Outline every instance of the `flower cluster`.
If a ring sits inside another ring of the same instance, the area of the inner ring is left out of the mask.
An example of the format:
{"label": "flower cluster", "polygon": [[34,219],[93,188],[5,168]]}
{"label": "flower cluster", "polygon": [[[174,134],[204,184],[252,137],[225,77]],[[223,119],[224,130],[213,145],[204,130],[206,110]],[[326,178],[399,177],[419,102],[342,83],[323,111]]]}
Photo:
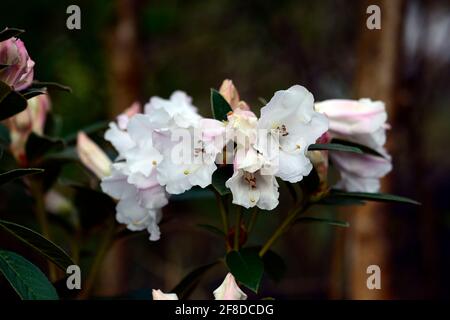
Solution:
{"label": "flower cluster", "polygon": [[[103,191],[118,200],[116,218],[131,230],[148,230],[151,240],[157,240],[160,236],[158,224],[161,218],[161,208],[166,205],[170,194],[180,194],[196,186],[204,188],[211,184],[213,174],[219,166],[232,165],[233,173],[224,184],[231,191],[234,204],[247,208],[256,207],[265,210],[277,208],[279,195],[277,178],[293,184],[299,182],[315,168],[324,187],[327,189],[328,155],[342,177],[336,186],[349,191],[378,191],[380,178],[391,170],[390,157],[384,149],[386,123],[386,114],[383,103],[363,99],[359,101],[331,100],[314,104],[313,95],[301,85],[295,85],[286,90],[277,91],[272,98],[261,110],[259,119],[251,110],[248,104],[240,99],[238,92],[230,80],[224,80],[219,92],[231,108],[224,121],[200,117],[190,97],[183,92],[176,91],[167,99],[153,96],[141,111],[141,107],[135,104],[118,117],[116,122],[111,122],[104,138],[111,142],[119,154],[111,165],[105,161],[98,165],[89,166],[94,172],[100,170],[101,186]],[[309,151],[310,144],[318,143],[329,143],[333,139],[342,139],[371,148],[381,156],[333,151]],[[94,154],[90,150],[85,154]]]}

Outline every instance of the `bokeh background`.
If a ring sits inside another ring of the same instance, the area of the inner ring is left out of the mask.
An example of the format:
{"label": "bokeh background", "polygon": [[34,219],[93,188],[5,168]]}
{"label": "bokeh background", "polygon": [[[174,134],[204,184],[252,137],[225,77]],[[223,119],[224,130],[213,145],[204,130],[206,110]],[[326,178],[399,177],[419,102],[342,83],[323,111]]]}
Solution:
{"label": "bokeh background", "polygon": [[[315,208],[310,214],[349,220],[350,229],[311,224],[295,226],[273,249],[286,259],[286,275],[279,283],[265,278],[260,296],[281,299],[335,299],[450,298],[450,159],[448,151],[450,132],[450,7],[448,1],[403,0],[367,1],[333,0],[309,1],[289,0],[267,1],[83,0],[57,1],[43,0],[21,1],[1,0],[0,27],[17,27],[27,30],[21,37],[36,64],[35,77],[40,80],[56,81],[72,87],[73,93],[50,92],[55,121],[54,133],[70,139],[78,130],[112,118],[135,101],[145,102],[153,95],[167,97],[176,89],[187,91],[203,116],[210,116],[209,89],[219,87],[223,79],[232,78],[241,95],[257,113],[261,105],[259,98],[269,99],[275,91],[296,84],[305,85],[317,99],[369,97],[386,101],[391,126],[388,147],[393,156],[394,170],[383,182],[384,191],[413,198],[423,203],[420,207],[405,205],[371,205],[360,208]],[[162,224],[162,240],[150,243],[144,233],[116,241],[109,251],[93,293],[99,297],[150,298],[151,287],[169,291],[189,271],[223,254],[224,249],[220,239],[197,227],[197,223],[220,224],[213,194],[195,191],[175,199],[164,211],[166,222]],[[27,208],[34,200],[17,186],[0,189],[0,216],[33,226],[33,217]],[[55,240],[69,251],[78,246],[80,265],[88,264],[104,229],[101,225],[82,233],[74,244],[70,242],[55,216],[53,234]],[[292,203],[286,195],[274,213],[263,213],[249,243],[261,244]],[[212,298],[211,291],[220,284],[226,270],[218,268],[206,275],[191,298]],[[382,290],[370,291],[366,288],[366,267],[371,264],[380,265],[382,272]],[[369,4],[380,4],[382,17],[381,30],[368,30],[366,9]],[[81,30],[68,30],[66,8],[73,3],[81,7]],[[69,165],[64,168],[63,177],[82,178],[81,168]],[[84,201],[81,211],[90,216],[100,215],[102,209]],[[0,279],[0,295],[9,295],[6,283]],[[3,246],[18,246],[0,237]],[[106,147],[98,133],[92,137]]]}

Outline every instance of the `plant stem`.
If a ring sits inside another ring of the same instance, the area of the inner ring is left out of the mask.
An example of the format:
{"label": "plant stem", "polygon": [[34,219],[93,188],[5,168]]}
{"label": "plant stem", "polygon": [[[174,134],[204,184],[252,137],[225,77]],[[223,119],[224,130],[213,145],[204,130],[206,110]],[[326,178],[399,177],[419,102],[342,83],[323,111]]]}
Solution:
{"label": "plant stem", "polygon": [[224,232],[226,245],[227,251],[229,251],[228,245],[227,242],[228,228],[229,230],[228,221],[227,212],[225,208],[223,200],[220,194],[216,191],[215,192],[216,197],[222,221],[223,229]]}
{"label": "plant stem", "polygon": [[255,206],[252,213],[249,223],[248,222],[247,235],[249,236],[255,225],[259,214],[259,208]]}
{"label": "plant stem", "polygon": [[281,225],[276,229],[272,235],[265,244],[264,244],[259,253],[259,256],[262,257],[271,247],[289,228],[299,215],[305,211],[309,206],[305,196],[303,200],[297,205],[294,208],[286,217],[283,221]]}
{"label": "plant stem", "polygon": [[111,244],[115,233],[115,220],[111,219],[108,223],[107,228],[99,246],[93,262],[90,269],[87,281],[82,292],[79,296],[79,298],[84,299],[89,297],[98,274],[99,270]]}
{"label": "plant stem", "polygon": [[239,250],[239,241],[241,224],[242,216],[242,208],[241,206],[237,206],[236,209],[236,218],[235,229],[233,245],[234,245],[234,250]]}
{"label": "plant stem", "polygon": [[[40,182],[30,179],[29,182],[30,190],[35,200],[35,211],[39,226],[42,234],[46,239],[51,240],[49,226],[45,206],[44,193]],[[50,261],[48,261],[49,278],[51,282],[55,282],[57,279],[57,273],[56,266]]]}
{"label": "plant stem", "polygon": [[259,256],[262,257],[271,247],[275,242],[285,231],[291,224],[295,219],[297,216],[297,214],[301,208],[296,208],[296,210],[294,210],[289,214],[287,216],[280,226],[276,229],[272,235],[265,244],[264,244],[259,253]]}

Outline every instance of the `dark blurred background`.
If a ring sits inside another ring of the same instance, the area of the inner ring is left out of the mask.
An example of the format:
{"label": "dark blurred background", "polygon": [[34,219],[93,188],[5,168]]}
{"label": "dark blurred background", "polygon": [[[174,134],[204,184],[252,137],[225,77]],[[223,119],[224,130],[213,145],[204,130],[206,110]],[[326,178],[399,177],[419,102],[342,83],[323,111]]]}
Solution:
{"label": "dark blurred background", "polygon": [[[241,95],[258,115],[261,104],[257,98],[269,99],[275,91],[298,83],[308,88],[317,99],[369,97],[386,101],[391,126],[388,147],[393,156],[394,170],[383,182],[384,191],[414,198],[422,203],[420,207],[405,205],[374,205],[353,209],[316,208],[310,214],[347,219],[351,224],[350,229],[310,224],[296,226],[274,249],[287,260],[286,277],[278,283],[265,278],[261,295],[282,299],[309,298],[450,298],[450,200],[450,159],[448,152],[450,129],[450,5],[446,0],[320,1],[281,0],[275,1],[174,1],[115,0],[55,1],[46,0],[20,1],[2,0],[1,27],[18,27],[26,30],[22,37],[35,64],[35,79],[61,82],[71,87],[74,93],[52,93],[53,112],[62,119],[58,132],[62,136],[70,136],[80,129],[100,120],[111,119],[135,100],[146,102],[152,94],[167,97],[176,89],[187,91],[203,116],[209,116],[209,87],[218,88],[225,77],[233,80]],[[223,254],[221,240],[194,226],[205,221],[220,225],[213,195],[192,193],[196,200],[185,202],[188,195],[178,198],[163,211],[169,222],[162,224],[162,240],[150,243],[144,234],[117,242],[108,255],[94,294],[109,297],[148,298],[152,287],[168,291],[190,270]],[[281,216],[276,212],[263,214],[249,243],[261,243]],[[207,275],[192,298],[211,298],[211,291],[220,283],[226,271],[217,269]],[[382,271],[382,291],[369,291],[366,287],[366,267],[371,264],[379,264]],[[382,19],[381,30],[368,30],[366,9],[369,4],[380,4]],[[73,3],[81,7],[81,30],[68,30],[66,8]],[[286,211],[292,203],[284,196],[278,211]],[[80,240],[87,248],[96,232]],[[67,249],[67,244],[62,237],[59,243]]]}

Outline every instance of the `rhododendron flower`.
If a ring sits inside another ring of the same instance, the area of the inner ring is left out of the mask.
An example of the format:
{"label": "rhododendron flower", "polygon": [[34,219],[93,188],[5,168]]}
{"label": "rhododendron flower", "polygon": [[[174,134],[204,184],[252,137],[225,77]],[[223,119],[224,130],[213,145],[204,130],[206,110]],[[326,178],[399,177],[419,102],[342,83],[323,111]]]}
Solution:
{"label": "rhododendron flower", "polygon": [[[293,183],[300,181],[305,176],[309,174],[312,169],[312,165],[307,156],[307,152],[309,145],[313,144],[322,134],[328,130],[328,121],[326,117],[314,110],[314,102],[312,94],[302,86],[296,85],[286,90],[277,91],[267,105],[261,109],[261,116],[258,123],[258,128],[266,131],[268,135],[275,136],[279,144],[278,162],[279,166],[275,175],[286,181]],[[264,146],[258,146],[258,149],[264,153]]]}
{"label": "rhododendron flower", "polygon": [[247,295],[240,289],[235,280],[234,276],[230,273],[228,273],[221,285],[213,292],[216,301],[217,300],[245,300],[247,299]]}
{"label": "rhododendron flower", "polygon": [[30,86],[33,80],[35,63],[29,56],[24,44],[21,40],[13,37],[7,40],[0,42],[0,65],[5,66],[0,69],[0,80],[11,86],[14,90],[19,91],[23,90]]}
{"label": "rhododendron flower", "polygon": [[51,106],[50,100],[48,94],[43,94],[34,97],[28,100],[27,108],[23,111],[15,115],[7,120],[7,125],[10,130],[11,142],[10,147],[11,151],[16,159],[23,164],[26,163],[25,146],[29,136],[32,132],[38,135],[43,135],[46,119]]}
{"label": "rhododendron flower", "polygon": [[178,140],[172,141],[173,147],[165,149],[164,159],[158,169],[158,181],[166,187],[167,192],[174,194],[179,194],[190,189],[194,186],[199,186],[204,188],[211,184],[212,180],[212,175],[217,168],[215,161],[218,153],[223,149],[224,143],[224,126],[221,122],[210,119],[204,119],[200,121],[195,129],[186,130],[182,130]]}
{"label": "rhododendron flower", "polygon": [[330,120],[330,137],[346,140],[366,146],[383,155],[379,157],[372,155],[333,151],[328,152],[334,165],[339,171],[342,179],[338,182],[337,187],[342,188],[348,191],[371,192],[375,192],[379,191],[380,185],[379,179],[392,170],[391,158],[384,148],[386,139],[387,119],[384,103],[380,101],[371,101],[370,99],[350,100],[327,100],[316,104],[316,109],[325,114]]}
{"label": "rhododendron flower", "polygon": [[159,239],[160,235],[158,224],[161,218],[161,214],[160,209],[168,203],[168,199],[164,190],[157,181],[154,174],[147,181],[147,186],[143,188],[139,188],[135,185],[128,182],[128,173],[125,163],[119,162],[112,165],[112,174],[102,180],[101,187],[103,191],[119,201],[116,208],[116,218],[119,223],[126,224],[128,229],[134,231],[138,231],[146,229],[150,234],[150,240],[154,241]]}
{"label": "rhododendron flower", "polygon": [[225,185],[230,189],[233,195],[233,203],[248,208],[256,206],[264,210],[272,210],[279,204],[278,197],[279,197],[278,186],[275,176],[271,175],[263,175],[260,170],[253,172],[249,172],[241,169],[237,169],[231,178],[227,180]]}
{"label": "rhododendron flower", "polygon": [[158,127],[163,128],[187,128],[195,126],[201,118],[197,112],[197,108],[192,105],[192,98],[188,96],[185,92],[179,91],[175,91],[168,100],[158,97],[152,97],[149,102],[144,106],[145,114],[149,115],[152,122]]}

